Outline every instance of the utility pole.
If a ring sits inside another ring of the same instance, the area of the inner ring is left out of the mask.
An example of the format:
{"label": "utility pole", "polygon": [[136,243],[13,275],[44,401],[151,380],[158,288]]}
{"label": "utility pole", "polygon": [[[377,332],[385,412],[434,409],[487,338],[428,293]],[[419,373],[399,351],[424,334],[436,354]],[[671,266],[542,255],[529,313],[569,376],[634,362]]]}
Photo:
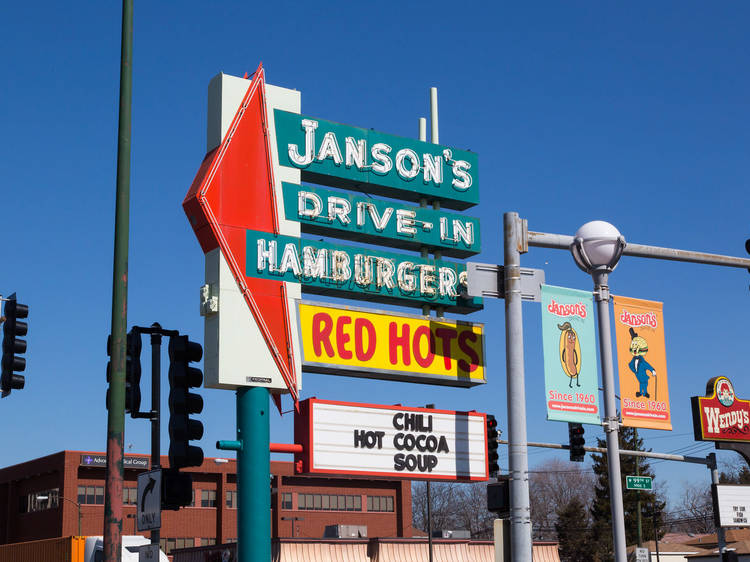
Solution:
{"label": "utility pole", "polygon": [[126,356],[128,256],[129,230],[129,199],[132,76],[132,43],[133,9],[132,0],[123,0],[122,17],[117,166],[113,277],[111,320],[112,348],[111,360],[112,366],[107,431],[105,504],[104,509],[103,550],[105,562],[120,562],[122,550],[123,500],[123,455],[125,404],[125,378]]}

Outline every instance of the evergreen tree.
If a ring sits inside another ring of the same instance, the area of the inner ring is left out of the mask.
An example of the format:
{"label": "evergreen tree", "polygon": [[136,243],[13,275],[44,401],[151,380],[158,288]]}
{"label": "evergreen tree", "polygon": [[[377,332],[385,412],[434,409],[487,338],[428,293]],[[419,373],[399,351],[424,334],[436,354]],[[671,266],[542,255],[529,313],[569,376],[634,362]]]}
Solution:
{"label": "evergreen tree", "polygon": [[557,510],[557,519],[555,527],[559,543],[559,554],[562,562],[589,562],[591,557],[589,541],[588,517],[584,505],[577,496],[573,496],[564,506]]}
{"label": "evergreen tree", "polygon": [[[626,455],[621,455],[620,461],[625,522],[626,544],[637,544],[638,527],[637,523],[638,511],[638,501],[641,501],[642,523],[642,541],[654,540],[652,509],[656,512],[656,524],[660,539],[665,532],[664,525],[664,510],[666,503],[660,500],[654,491],[626,490],[625,477],[629,475],[655,476],[646,458]],[[592,548],[595,560],[611,560],[613,555],[611,508],[609,493],[609,474],[606,454],[592,454],[593,469],[597,479],[594,492],[595,496],[591,509],[592,521]],[[637,429],[623,426],[619,433],[619,447],[623,450],[644,450],[643,441],[638,435]],[[599,447],[606,447],[606,441],[597,438]]]}

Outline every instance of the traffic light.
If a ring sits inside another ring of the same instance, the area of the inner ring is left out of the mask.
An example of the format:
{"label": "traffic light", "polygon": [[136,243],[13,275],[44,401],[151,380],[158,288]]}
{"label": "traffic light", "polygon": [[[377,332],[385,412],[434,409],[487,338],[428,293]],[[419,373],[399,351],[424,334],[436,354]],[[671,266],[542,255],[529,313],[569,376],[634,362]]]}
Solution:
{"label": "traffic light", "polygon": [[[142,348],[141,334],[138,330],[134,328],[127,334],[126,351],[126,377],[125,400],[125,412],[130,414],[134,418],[140,409],[141,399],[140,381],[141,379],[141,361],[140,357]],[[110,359],[107,364],[107,383],[111,383],[111,374],[112,368]],[[111,358],[112,348],[112,338],[110,334],[107,341],[107,353]],[[109,387],[107,390],[106,403],[107,409],[109,409]]]}
{"label": "traffic light", "polygon": [[187,336],[176,335],[170,337],[169,348],[170,367],[168,376],[170,385],[169,404],[170,415],[169,426],[170,443],[169,450],[169,459],[170,467],[178,469],[193,466],[200,466],[203,461],[203,452],[201,448],[190,444],[191,440],[201,439],[203,435],[203,426],[201,422],[190,418],[191,414],[201,413],[203,408],[202,396],[190,392],[191,387],[199,387],[203,380],[203,373],[198,369],[189,365],[193,362],[199,361],[202,357],[202,348],[200,344],[189,341]]}
{"label": "traffic light", "polygon": [[25,377],[13,371],[24,371],[26,366],[26,358],[17,356],[26,352],[27,342],[19,337],[27,334],[28,324],[17,319],[28,318],[29,306],[17,302],[16,295],[14,292],[5,303],[4,310],[5,320],[3,330],[2,357],[0,381],[1,397],[9,395],[13,389],[19,390],[25,387]]}
{"label": "traffic light", "polygon": [[[750,239],[747,239],[745,243],[745,247],[748,254],[750,254]],[[750,271],[750,266],[748,269],[749,273]]]}
{"label": "traffic light", "polygon": [[497,422],[494,415],[486,414],[487,451],[487,461],[488,473],[490,477],[495,477],[499,471],[498,461],[499,457],[497,450],[498,448],[498,444],[497,440],[499,435],[497,429]]}
{"label": "traffic light", "polygon": [[584,429],[581,423],[568,423],[569,437],[569,445],[570,461],[575,462],[583,462],[585,458],[585,453],[584,444],[585,446]]}
{"label": "traffic light", "polygon": [[162,469],[161,474],[162,474],[161,493],[162,491],[161,505],[162,509],[173,510],[177,510],[181,507],[190,505],[192,502],[192,475],[189,473],[184,473],[175,468]]}
{"label": "traffic light", "polygon": [[498,478],[497,482],[488,483],[487,488],[487,510],[496,514],[498,518],[508,518],[510,515],[510,480],[508,476]]}

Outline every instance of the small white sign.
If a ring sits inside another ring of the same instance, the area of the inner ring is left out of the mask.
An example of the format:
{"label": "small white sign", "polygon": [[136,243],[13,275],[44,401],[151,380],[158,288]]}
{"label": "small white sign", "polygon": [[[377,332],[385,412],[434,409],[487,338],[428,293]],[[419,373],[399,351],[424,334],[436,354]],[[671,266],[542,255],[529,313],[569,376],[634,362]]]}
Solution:
{"label": "small white sign", "polygon": [[326,402],[328,401],[309,400],[310,408],[309,446],[307,452],[306,471],[316,473],[340,473],[422,479],[462,480],[487,480],[485,415],[474,412],[469,413],[430,409]]}
{"label": "small white sign", "polygon": [[139,474],[137,478],[137,527],[138,531],[154,530],[161,528],[161,470],[159,469]]}
{"label": "small white sign", "polygon": [[718,507],[719,525],[722,527],[750,527],[750,486],[736,485],[715,485]]}
{"label": "small white sign", "polygon": [[160,548],[158,544],[150,544],[139,547],[139,562],[159,562],[160,558]]}
{"label": "small white sign", "polygon": [[649,562],[650,553],[647,548],[639,547],[635,547],[635,553],[634,562]]}

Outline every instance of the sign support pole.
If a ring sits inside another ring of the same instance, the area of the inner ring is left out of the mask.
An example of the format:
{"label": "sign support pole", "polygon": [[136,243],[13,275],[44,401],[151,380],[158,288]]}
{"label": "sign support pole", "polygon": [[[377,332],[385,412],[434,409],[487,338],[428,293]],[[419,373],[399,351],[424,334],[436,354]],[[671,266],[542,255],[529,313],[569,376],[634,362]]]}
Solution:
{"label": "sign support pole", "polygon": [[[719,484],[719,475],[717,467],[716,454],[713,452],[707,456],[708,463],[708,467],[711,472],[711,481],[714,486]],[[716,525],[718,547],[720,555],[726,550],[726,546],[725,531],[723,527]]]}
{"label": "sign support pole", "polygon": [[237,527],[238,531],[238,541],[237,550],[239,562],[270,562],[271,556],[270,494],[269,490],[270,460],[269,392],[265,387],[242,387],[237,390],[237,438],[241,445],[238,451],[238,497],[239,503]]}
{"label": "sign support pole", "polygon": [[506,357],[509,451],[511,511],[511,555],[515,562],[532,562],[532,549],[527,448],[526,413],[523,350],[523,331],[520,265],[521,247],[526,245],[521,235],[521,222],[517,212],[504,213],[504,271],[506,338]]}

